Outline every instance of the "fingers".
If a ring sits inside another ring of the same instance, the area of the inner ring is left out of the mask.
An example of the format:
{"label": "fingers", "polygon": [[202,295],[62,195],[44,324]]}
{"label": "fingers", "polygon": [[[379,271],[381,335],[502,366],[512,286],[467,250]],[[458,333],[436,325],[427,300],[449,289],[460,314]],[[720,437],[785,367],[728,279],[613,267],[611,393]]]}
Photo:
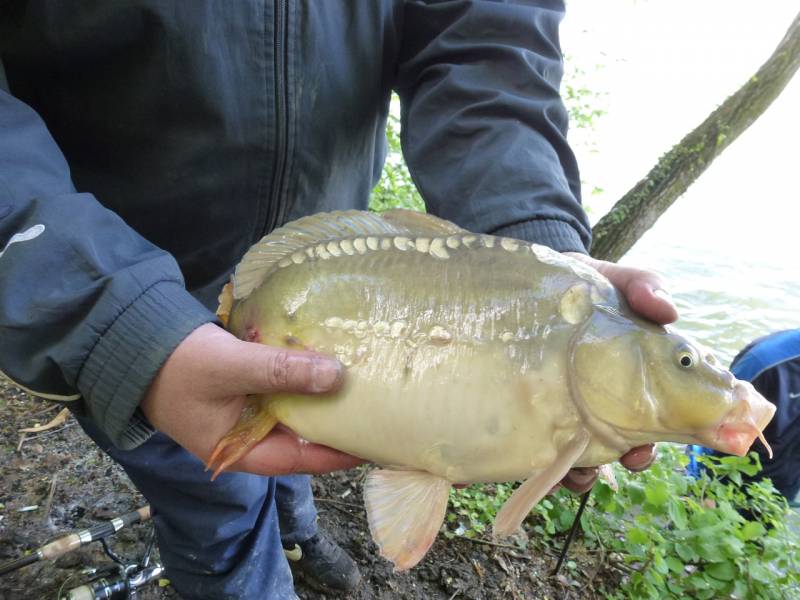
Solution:
{"label": "fingers", "polygon": [[635,472],[642,471],[648,468],[655,460],[657,453],[655,444],[649,444],[637,447],[632,449],[620,458],[620,463],[629,470]]}
{"label": "fingers", "polygon": [[598,469],[594,467],[580,467],[571,469],[561,481],[561,485],[573,492],[578,493],[582,493],[587,491],[592,488],[598,476]]}
{"label": "fingers", "polygon": [[[549,493],[553,493],[561,487],[565,487],[571,491],[577,493],[582,493],[591,489],[598,477],[598,468],[592,467],[572,468],[560,483],[560,485],[555,486]],[[655,444],[646,444],[632,449],[620,458],[620,463],[630,471],[637,472],[647,469],[655,460],[657,453]]]}
{"label": "fingers", "polygon": [[678,317],[677,309],[666,289],[665,283],[661,277],[654,272],[600,260],[582,254],[569,252],[565,253],[591,266],[610,280],[613,285],[622,291],[631,307],[635,312],[648,319],[660,324],[666,324],[674,322]]}
{"label": "fingers", "polygon": [[350,469],[365,462],[364,460],[328,447],[308,442],[297,437],[293,432],[283,429],[277,429],[253,447],[251,451],[228,470],[241,471],[272,476],[301,473],[306,474],[323,474],[338,470]]}
{"label": "fingers", "polygon": [[235,351],[225,360],[235,372],[234,380],[228,388],[228,393],[241,394],[269,393],[276,392],[323,393],[338,390],[343,381],[344,373],[342,365],[335,359],[313,352],[290,350],[237,340]]}
{"label": "fingers", "polygon": [[641,277],[630,279],[624,291],[629,304],[634,311],[650,320],[660,324],[667,324],[676,321],[678,317],[678,312],[669,294],[665,291],[659,278]]}

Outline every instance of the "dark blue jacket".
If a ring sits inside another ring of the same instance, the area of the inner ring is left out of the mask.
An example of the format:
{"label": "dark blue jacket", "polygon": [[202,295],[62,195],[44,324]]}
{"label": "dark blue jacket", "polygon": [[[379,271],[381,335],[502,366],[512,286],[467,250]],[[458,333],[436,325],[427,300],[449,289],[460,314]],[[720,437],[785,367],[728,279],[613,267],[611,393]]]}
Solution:
{"label": "dark blue jacket", "polygon": [[30,0],[0,4],[0,251],[0,372],[45,398],[81,399],[99,425],[117,445],[127,449],[146,439],[149,429],[136,412],[139,400],[167,356],[196,326],[209,321],[218,290],[246,249],[275,226],[310,212],[365,207],[386,155],[384,129],[392,89],[401,95],[404,153],[429,210],[469,229],[535,241],[560,250],[584,251],[589,243],[589,226],[579,203],[579,175],[566,139],[567,116],[558,94],[562,65],[557,29],[564,9],[561,1],[239,0],[122,1]]}
{"label": "dark blue jacket", "polygon": [[789,500],[794,500],[800,491],[800,328],[772,334],[752,342],[737,355],[731,366],[731,370],[737,378],[751,381],[755,388],[768,400],[776,405],[776,413],[763,432],[772,448],[774,458],[769,458],[765,449],[757,441],[753,448],[759,454],[763,468],[757,477],[769,477],[777,489]]}

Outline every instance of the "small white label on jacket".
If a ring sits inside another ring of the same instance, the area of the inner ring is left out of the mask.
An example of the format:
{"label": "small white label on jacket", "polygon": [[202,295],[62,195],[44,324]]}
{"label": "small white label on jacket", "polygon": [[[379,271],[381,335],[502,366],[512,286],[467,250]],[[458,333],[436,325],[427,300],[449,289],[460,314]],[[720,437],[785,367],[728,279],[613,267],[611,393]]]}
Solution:
{"label": "small white label on jacket", "polygon": [[31,240],[37,237],[46,230],[44,224],[37,224],[22,232],[14,234],[0,253],[0,259],[3,255],[13,243],[27,241]]}

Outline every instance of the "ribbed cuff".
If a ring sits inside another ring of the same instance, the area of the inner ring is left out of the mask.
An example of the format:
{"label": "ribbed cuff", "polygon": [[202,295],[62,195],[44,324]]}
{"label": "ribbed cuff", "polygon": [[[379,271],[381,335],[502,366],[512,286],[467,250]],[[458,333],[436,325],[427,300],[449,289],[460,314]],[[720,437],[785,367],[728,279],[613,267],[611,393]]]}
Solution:
{"label": "ribbed cuff", "polygon": [[578,252],[586,254],[587,249],[577,231],[564,221],[553,219],[539,219],[520,222],[509,226],[503,227],[491,232],[492,235],[518,239],[550,247],[551,249],[561,252]]}
{"label": "ribbed cuff", "polygon": [[131,449],[147,440],[154,431],[137,407],[160,368],[179,343],[200,325],[216,320],[214,315],[197,301],[177,282],[164,281],[151,286],[120,314],[94,347],[83,367],[78,379],[78,386],[96,423],[118,448]]}

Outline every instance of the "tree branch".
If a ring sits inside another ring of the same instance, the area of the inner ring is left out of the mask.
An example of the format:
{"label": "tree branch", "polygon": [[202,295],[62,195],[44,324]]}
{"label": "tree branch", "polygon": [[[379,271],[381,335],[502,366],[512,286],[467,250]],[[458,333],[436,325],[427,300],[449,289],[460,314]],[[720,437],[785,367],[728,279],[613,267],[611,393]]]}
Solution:
{"label": "tree branch", "polygon": [[661,158],[649,173],[621,198],[615,205],[593,228],[593,243],[591,253],[596,258],[615,261],[622,257],[671,205],[741,133],[754,123],[780,94],[800,66],[800,13],[794,19],[786,34],[771,56],[761,67],[739,90],[729,97],[696,128]]}

